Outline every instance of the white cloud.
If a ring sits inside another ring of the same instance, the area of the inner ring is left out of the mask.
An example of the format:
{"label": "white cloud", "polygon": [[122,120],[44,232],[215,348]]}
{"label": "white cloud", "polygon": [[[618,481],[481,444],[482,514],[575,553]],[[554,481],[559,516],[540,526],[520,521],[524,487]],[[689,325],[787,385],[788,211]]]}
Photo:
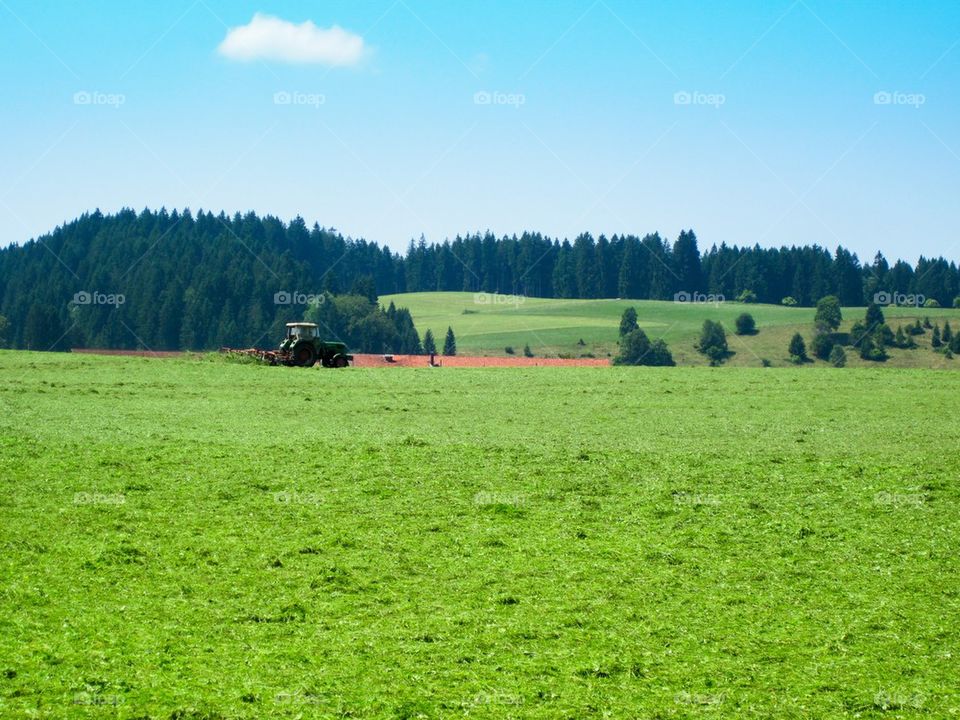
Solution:
{"label": "white cloud", "polygon": [[231,28],[218,48],[218,52],[225,57],[237,61],[270,60],[292,63],[313,63],[337,66],[354,65],[361,60],[365,52],[364,38],[334,25],[329,28],[320,28],[310,20],[297,24],[257,12],[249,24]]}

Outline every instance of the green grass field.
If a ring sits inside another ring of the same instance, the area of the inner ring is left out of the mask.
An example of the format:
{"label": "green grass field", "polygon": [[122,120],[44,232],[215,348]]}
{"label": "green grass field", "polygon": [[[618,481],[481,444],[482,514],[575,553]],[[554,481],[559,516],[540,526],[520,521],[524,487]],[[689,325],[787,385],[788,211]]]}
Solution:
{"label": "green grass field", "polygon": [[960,713],[960,509],[957,401],[960,374],[900,369],[605,368],[304,370],[186,359],[164,360],[2,352],[0,356],[0,462],[5,488],[0,501],[0,718],[947,718]]}
{"label": "green grass field", "polygon": [[[588,352],[600,357],[616,354],[620,316],[627,307],[636,307],[640,326],[653,338],[663,336],[678,364],[705,366],[709,361],[694,348],[704,318],[722,322],[727,331],[730,349],[735,352],[726,364],[745,367],[760,367],[764,358],[774,366],[790,365],[787,350],[791,336],[799,331],[809,343],[813,336],[814,309],[728,302],[715,304],[625,300],[565,300],[447,292],[402,294],[381,297],[381,303],[409,307],[421,336],[431,328],[440,347],[448,326],[453,327],[461,353],[503,356],[505,347],[512,346],[519,355],[526,343],[539,356],[555,356],[562,353],[575,357]],[[960,360],[953,362],[930,350],[930,333],[917,337],[917,350],[891,350],[887,365],[898,367],[960,367]],[[883,309],[891,328],[927,317],[940,324],[949,319],[954,329],[960,328],[960,310],[893,307]],[[756,335],[741,337],[733,334],[735,318],[744,311],[754,315],[759,331]],[[845,330],[864,317],[865,308],[843,308]],[[848,351],[848,366],[871,365]]]}

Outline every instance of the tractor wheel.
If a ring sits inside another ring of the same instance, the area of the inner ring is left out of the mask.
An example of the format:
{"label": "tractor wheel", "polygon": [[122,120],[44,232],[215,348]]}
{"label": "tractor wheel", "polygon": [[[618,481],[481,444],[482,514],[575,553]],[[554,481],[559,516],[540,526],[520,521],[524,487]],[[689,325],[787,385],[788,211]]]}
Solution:
{"label": "tractor wheel", "polygon": [[315,364],[317,357],[316,351],[313,345],[306,341],[301,340],[295,344],[292,350],[293,365],[303,367],[310,367]]}
{"label": "tractor wheel", "polygon": [[348,361],[343,355],[339,355],[334,358],[333,363],[334,368],[342,368],[348,366]]}

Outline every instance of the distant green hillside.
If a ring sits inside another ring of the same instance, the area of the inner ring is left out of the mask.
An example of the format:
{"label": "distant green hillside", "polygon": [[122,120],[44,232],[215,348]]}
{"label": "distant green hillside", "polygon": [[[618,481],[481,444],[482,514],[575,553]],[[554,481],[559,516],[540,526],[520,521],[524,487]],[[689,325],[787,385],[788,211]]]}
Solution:
{"label": "distant green hillside", "polygon": [[[455,330],[459,351],[464,354],[504,355],[506,346],[512,346],[519,355],[527,343],[537,356],[567,354],[577,356],[591,352],[598,357],[616,354],[619,320],[624,309],[631,306],[637,309],[640,326],[653,338],[664,337],[678,364],[707,365],[706,360],[694,347],[702,322],[709,318],[720,322],[727,328],[730,348],[736,353],[726,364],[737,366],[759,366],[765,358],[774,366],[787,365],[787,345],[794,332],[800,332],[809,342],[813,335],[814,308],[792,308],[776,305],[728,303],[677,303],[668,301],[547,299],[461,292],[427,292],[382,296],[380,302],[409,308],[421,337],[431,328],[440,345],[448,325]],[[890,359],[885,364],[900,367],[960,367],[960,357],[950,360],[930,349],[930,331],[915,338],[919,347],[915,350],[890,349]],[[891,328],[927,317],[941,324],[948,319],[955,330],[960,328],[960,309],[883,308]],[[747,311],[757,320],[758,334],[742,338],[733,333],[735,317]],[[865,308],[844,308],[844,330],[864,316]],[[848,351],[849,365],[870,365]]]}

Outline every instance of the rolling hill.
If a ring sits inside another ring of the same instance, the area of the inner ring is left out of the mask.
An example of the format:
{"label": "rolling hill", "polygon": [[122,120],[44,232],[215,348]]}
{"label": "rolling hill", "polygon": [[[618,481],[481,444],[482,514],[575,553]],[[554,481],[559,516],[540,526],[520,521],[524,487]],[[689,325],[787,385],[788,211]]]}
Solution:
{"label": "rolling hill", "polygon": [[[761,366],[765,358],[773,366],[788,365],[787,348],[791,336],[799,331],[809,342],[813,335],[814,309],[761,304],[721,303],[687,303],[614,299],[592,300],[549,299],[467,292],[428,292],[381,296],[380,302],[409,308],[421,338],[429,328],[441,345],[448,325],[455,331],[459,353],[502,356],[509,345],[520,355],[526,343],[536,355],[544,356],[593,354],[600,358],[616,354],[620,316],[627,307],[636,307],[639,325],[653,338],[664,337],[678,365],[707,365],[707,359],[693,347],[705,318],[721,322],[727,330],[730,349],[735,353],[726,364],[747,367]],[[960,367],[960,359],[950,360],[930,349],[930,332],[916,337],[917,350],[891,349],[887,365],[899,367]],[[960,327],[960,310],[890,307],[883,310],[892,328],[928,317],[936,324],[949,320],[954,328]],[[733,335],[735,317],[747,311],[755,318],[759,332],[751,337]],[[843,330],[849,329],[855,320],[864,318],[865,308],[844,308]],[[876,366],[848,352],[848,364]]]}

